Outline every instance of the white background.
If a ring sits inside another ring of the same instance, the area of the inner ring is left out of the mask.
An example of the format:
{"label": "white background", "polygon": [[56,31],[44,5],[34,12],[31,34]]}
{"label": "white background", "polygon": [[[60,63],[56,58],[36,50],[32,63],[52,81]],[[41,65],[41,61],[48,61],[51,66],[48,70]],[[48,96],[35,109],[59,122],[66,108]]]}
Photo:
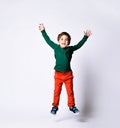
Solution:
{"label": "white background", "polygon": [[[119,100],[120,94],[120,67],[119,69],[120,61],[120,43],[120,17],[119,0],[43,0],[0,0],[0,127],[3,128],[46,128],[85,128],[107,128],[120,127],[120,104]],[[74,74],[74,88],[76,101],[76,105],[80,110],[80,115],[75,116],[67,109],[67,97],[64,86],[62,91],[60,105],[58,113],[54,118],[50,113],[52,100],[54,79],[53,78],[54,72],[53,68],[55,63],[53,50],[45,43],[38,28],[39,23],[44,23],[47,32],[51,39],[57,43],[56,40],[58,34],[63,31],[69,32],[72,38],[71,45],[78,43],[82,38],[84,34],[83,31],[87,29],[91,30],[93,34],[87,41],[82,48],[74,53],[71,64]]]}

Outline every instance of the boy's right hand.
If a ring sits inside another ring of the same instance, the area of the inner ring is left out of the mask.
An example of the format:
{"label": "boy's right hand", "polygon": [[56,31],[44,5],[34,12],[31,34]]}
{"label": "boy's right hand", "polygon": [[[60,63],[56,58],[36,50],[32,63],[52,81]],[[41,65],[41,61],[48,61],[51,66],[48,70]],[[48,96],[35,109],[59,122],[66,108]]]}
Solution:
{"label": "boy's right hand", "polygon": [[39,29],[40,31],[45,30],[45,28],[43,24],[39,24]]}

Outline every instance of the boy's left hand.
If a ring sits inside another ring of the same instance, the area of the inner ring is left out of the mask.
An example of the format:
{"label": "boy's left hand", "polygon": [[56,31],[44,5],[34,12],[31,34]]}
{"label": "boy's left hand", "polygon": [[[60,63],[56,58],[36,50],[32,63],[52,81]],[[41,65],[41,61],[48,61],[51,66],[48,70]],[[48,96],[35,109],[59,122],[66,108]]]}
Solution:
{"label": "boy's left hand", "polygon": [[84,30],[84,34],[89,37],[92,33],[91,32],[90,30],[86,30],[85,32]]}
{"label": "boy's left hand", "polygon": [[45,30],[45,28],[43,24],[40,24],[39,27],[40,32],[41,31]]}

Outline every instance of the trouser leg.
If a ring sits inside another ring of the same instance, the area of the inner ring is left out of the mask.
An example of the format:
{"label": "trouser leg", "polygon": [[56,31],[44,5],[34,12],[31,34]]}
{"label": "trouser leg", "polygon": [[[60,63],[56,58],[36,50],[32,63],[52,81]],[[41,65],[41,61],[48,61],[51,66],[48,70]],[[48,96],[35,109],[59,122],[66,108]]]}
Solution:
{"label": "trouser leg", "polygon": [[73,78],[72,78],[70,79],[69,79],[64,82],[65,84],[66,89],[68,98],[68,106],[70,107],[71,106],[75,106],[75,101],[73,87]]}
{"label": "trouser leg", "polygon": [[52,105],[54,106],[58,106],[59,104],[60,96],[62,88],[62,86],[63,82],[61,80],[57,79],[55,79],[54,88],[53,102]]}

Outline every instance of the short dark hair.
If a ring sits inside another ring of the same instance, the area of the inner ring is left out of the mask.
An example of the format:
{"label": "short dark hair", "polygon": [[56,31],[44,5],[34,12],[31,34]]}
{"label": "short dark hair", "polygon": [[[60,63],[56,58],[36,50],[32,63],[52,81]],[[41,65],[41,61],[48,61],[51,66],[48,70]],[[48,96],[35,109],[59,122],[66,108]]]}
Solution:
{"label": "short dark hair", "polygon": [[60,41],[58,40],[62,37],[60,36],[66,35],[68,38],[68,46],[70,44],[71,38],[70,34],[66,32],[60,32],[62,33],[58,34],[57,40]]}

